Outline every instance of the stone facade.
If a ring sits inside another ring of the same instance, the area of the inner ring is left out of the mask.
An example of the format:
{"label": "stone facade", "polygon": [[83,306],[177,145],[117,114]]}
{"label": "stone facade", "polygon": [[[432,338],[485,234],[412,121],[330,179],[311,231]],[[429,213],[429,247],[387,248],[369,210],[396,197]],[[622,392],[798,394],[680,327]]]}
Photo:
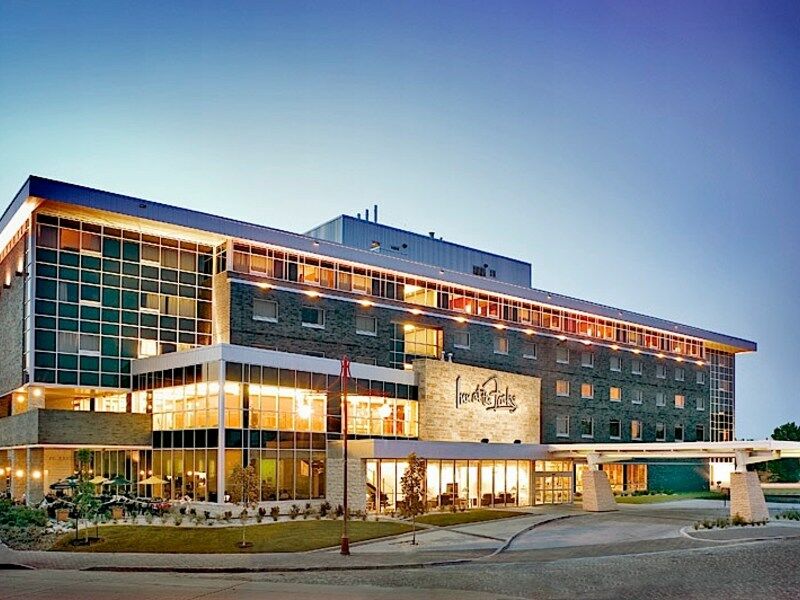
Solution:
{"label": "stone facade", "polygon": [[[637,354],[596,345],[586,346],[578,342],[509,330],[498,330],[490,324],[462,323],[440,316],[408,314],[408,305],[397,302],[397,309],[363,305],[325,297],[309,298],[298,292],[259,288],[254,285],[232,282],[231,287],[230,342],[236,344],[335,358],[347,354],[355,362],[390,366],[394,324],[413,324],[417,326],[438,328],[442,331],[443,354],[451,356],[453,363],[536,377],[541,380],[541,443],[631,442],[631,421],[638,420],[642,423],[641,441],[656,441],[656,423],[664,423],[666,442],[675,441],[675,425],[683,425],[684,441],[707,441],[710,434],[709,403],[709,368],[689,361],[678,362],[647,354]],[[278,318],[276,323],[252,320],[253,298],[273,299],[278,305]],[[302,327],[301,307],[305,305],[321,308],[326,311],[325,329]],[[355,318],[358,313],[377,318],[377,336],[366,336],[355,333]],[[581,437],[580,424],[583,417],[594,419],[594,435],[590,438]],[[569,436],[557,436],[556,425],[558,416],[570,417]],[[467,331],[470,335],[470,349],[455,347],[456,331]],[[508,339],[508,353],[496,353],[494,343],[498,335]],[[611,438],[609,424],[612,419],[620,419],[620,439]],[[557,380],[569,381],[569,396],[556,395]],[[569,362],[565,364],[556,361],[558,348],[569,348]],[[593,399],[581,398],[582,383],[593,384]],[[610,401],[611,386],[621,388],[621,402]],[[582,366],[583,352],[593,353],[593,367]],[[611,371],[612,356],[621,357],[621,370]],[[675,394],[685,395],[685,408],[675,407]],[[642,374],[633,374],[633,360],[642,361]],[[657,392],[664,392],[664,406],[656,406]],[[704,440],[696,438],[697,425],[703,425]],[[704,371],[705,383],[697,383],[697,371]],[[683,369],[684,381],[676,380],[676,369]],[[659,364],[666,368],[665,378],[657,375]],[[635,403],[637,391],[642,392],[642,404]],[[697,410],[698,399],[702,399],[703,410]],[[424,311],[435,313],[436,309],[426,307]]]}
{"label": "stone facade", "polygon": [[516,439],[523,443],[539,443],[540,382],[538,378],[489,370],[445,361],[427,360],[414,361],[414,370],[417,374],[419,393],[419,437],[423,440],[479,442],[483,439],[500,443],[513,443]]}
{"label": "stone facade", "polygon": [[730,476],[730,514],[732,518],[738,515],[748,522],[769,520],[769,514],[764,496],[757,473],[753,471],[745,472],[732,472]]}
{"label": "stone facade", "polygon": [[618,510],[609,481],[607,473],[600,470],[588,469],[583,475],[583,492],[582,501],[584,510],[590,512],[601,512]]}
{"label": "stone facade", "polygon": [[[357,511],[366,511],[366,471],[364,460],[356,458],[348,458],[348,503],[351,513]],[[343,485],[343,470],[344,460],[340,456],[334,457],[329,454],[326,466],[326,498],[333,508],[343,503],[344,494]]]}
{"label": "stone facade", "polygon": [[33,409],[29,411],[0,420],[0,447],[41,444],[54,445],[63,444],[67,445],[149,446],[151,442],[152,416],[144,414]]}
{"label": "stone facade", "polygon": [[15,275],[17,264],[24,251],[25,241],[23,237],[0,265],[0,276],[10,275],[10,287],[0,290],[0,329],[3,333],[2,342],[2,350],[0,354],[0,396],[20,387],[24,382],[23,377],[24,368],[23,361],[24,310],[25,284],[24,277]]}

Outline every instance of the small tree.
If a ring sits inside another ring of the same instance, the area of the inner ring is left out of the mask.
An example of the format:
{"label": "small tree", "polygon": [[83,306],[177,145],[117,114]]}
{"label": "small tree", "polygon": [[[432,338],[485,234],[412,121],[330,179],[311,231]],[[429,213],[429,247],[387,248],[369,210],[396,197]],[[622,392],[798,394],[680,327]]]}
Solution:
{"label": "small tree", "polygon": [[412,519],[412,545],[416,545],[416,516],[423,513],[425,508],[424,500],[424,485],[426,474],[425,465],[425,461],[418,458],[415,453],[411,453],[407,458],[408,466],[401,478],[401,488],[404,498],[404,502],[402,506],[401,513],[403,517]]}
{"label": "small tree", "polygon": [[[794,458],[786,458],[768,462],[767,467],[777,481],[780,482],[792,483],[800,480],[800,459]],[[800,426],[793,422],[788,422],[774,429],[772,436],[772,440],[785,441],[800,441]]]}
{"label": "small tree", "polygon": [[[98,511],[100,504],[95,495],[95,485],[90,482],[91,466],[93,454],[91,450],[87,449],[77,450],[76,459],[78,467],[78,481],[73,496],[76,514],[75,527],[75,539],[78,540],[80,518],[91,519]],[[89,529],[88,524],[85,530],[85,537],[87,544],[89,539],[88,534]]]}
{"label": "small tree", "polygon": [[243,548],[251,546],[246,540],[245,515],[248,508],[254,508],[258,500],[259,484],[256,472],[253,465],[249,465],[244,468],[240,465],[236,465],[233,470],[231,476],[231,481],[230,498],[233,503],[243,506],[243,514],[241,515],[242,533],[242,539],[238,546]]}

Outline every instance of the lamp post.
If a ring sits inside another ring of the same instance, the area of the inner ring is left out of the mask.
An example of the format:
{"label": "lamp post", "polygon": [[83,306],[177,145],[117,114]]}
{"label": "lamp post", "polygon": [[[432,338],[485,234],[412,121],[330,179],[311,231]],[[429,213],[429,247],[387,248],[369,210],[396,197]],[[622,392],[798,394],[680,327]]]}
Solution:
{"label": "lamp post", "polygon": [[349,383],[350,371],[350,362],[348,356],[343,356],[341,363],[341,372],[340,379],[342,390],[342,407],[341,411],[342,415],[343,451],[343,521],[340,554],[344,556],[350,556],[348,529],[349,512],[348,507],[348,401],[347,392]]}

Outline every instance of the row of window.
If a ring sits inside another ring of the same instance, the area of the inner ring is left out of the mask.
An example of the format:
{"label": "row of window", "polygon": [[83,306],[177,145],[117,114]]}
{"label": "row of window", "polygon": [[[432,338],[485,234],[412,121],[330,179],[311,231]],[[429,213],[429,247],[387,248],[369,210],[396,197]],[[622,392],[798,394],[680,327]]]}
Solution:
{"label": "row of window", "polygon": [[238,242],[234,243],[232,261],[223,260],[232,271],[346,292],[366,295],[465,314],[502,320],[518,324],[622,344],[697,358],[704,358],[704,346],[701,340],[598,317],[574,313],[570,311],[451,285],[445,283],[420,279],[370,268],[361,268],[326,260]]}
{"label": "row of window", "polygon": [[[570,364],[571,355],[569,347],[557,347],[556,362],[559,364]],[[583,351],[581,354],[581,366],[585,368],[595,368],[595,353],[590,351]],[[642,359],[635,358],[631,360],[630,373],[634,375],[642,375],[644,364]],[[622,356],[612,355],[610,358],[610,370],[616,372],[622,372]],[[677,366],[674,370],[674,380],[682,382],[686,380],[686,368]],[[660,363],[656,365],[656,377],[662,379],[667,379],[667,365]],[[697,370],[695,373],[696,384],[705,384],[706,378],[705,371]]]}
{"label": "row of window", "polygon": [[[569,397],[571,393],[571,388],[570,381],[566,380],[556,380],[555,387],[557,396],[562,397]],[[594,399],[595,395],[595,385],[592,383],[582,383],[580,387],[580,394],[582,399]],[[623,392],[621,387],[615,386],[609,386],[609,400],[613,402],[621,402],[623,399]],[[642,404],[644,400],[644,392],[640,389],[634,389],[631,401],[634,404]],[[685,408],[686,398],[685,394],[674,394],[674,404],[676,408]],[[655,402],[656,406],[666,406],[666,393],[662,391],[657,391],[655,397]],[[696,400],[696,410],[705,410],[706,406],[706,401],[704,396],[698,396]]]}
{"label": "row of window", "polygon": [[[595,437],[595,417],[581,417],[579,425],[579,431],[580,437],[590,439]],[[570,428],[571,422],[570,416],[566,415],[556,416],[556,436],[562,438],[569,438],[571,434]],[[620,419],[611,419],[608,423],[608,435],[610,439],[618,440],[622,438],[622,423]],[[642,441],[643,431],[643,424],[641,420],[636,419],[630,421],[630,439],[634,441]],[[666,425],[662,422],[656,422],[655,427],[655,441],[666,441]],[[675,441],[684,441],[685,432],[683,424],[675,424],[673,431]],[[705,441],[705,425],[697,424],[695,428],[696,441]]]}

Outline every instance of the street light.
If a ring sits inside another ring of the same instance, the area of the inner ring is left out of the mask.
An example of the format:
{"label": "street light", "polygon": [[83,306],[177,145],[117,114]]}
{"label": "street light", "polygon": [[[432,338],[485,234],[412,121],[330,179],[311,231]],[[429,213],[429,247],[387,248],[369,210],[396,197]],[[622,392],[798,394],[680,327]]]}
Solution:
{"label": "street light", "polygon": [[349,512],[348,505],[348,402],[347,393],[350,374],[350,362],[348,356],[343,356],[341,363],[341,372],[340,379],[342,391],[342,411],[343,453],[343,521],[340,554],[344,556],[350,556],[348,529]]}

